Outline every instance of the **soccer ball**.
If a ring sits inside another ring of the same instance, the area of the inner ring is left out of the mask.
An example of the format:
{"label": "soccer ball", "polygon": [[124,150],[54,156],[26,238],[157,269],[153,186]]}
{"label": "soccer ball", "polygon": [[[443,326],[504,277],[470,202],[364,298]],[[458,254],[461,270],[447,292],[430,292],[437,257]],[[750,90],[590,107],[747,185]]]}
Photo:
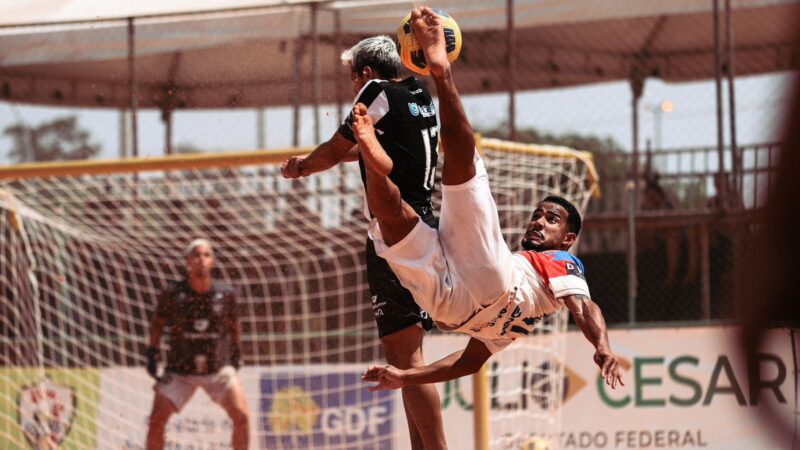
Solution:
{"label": "soccer ball", "polygon": [[[430,74],[424,54],[412,32],[410,21],[411,16],[410,12],[403,20],[397,32],[397,36],[400,49],[400,56],[403,63],[407,68],[416,73],[422,75],[428,75]],[[442,10],[433,8],[433,11],[441,17],[444,31],[448,59],[451,63],[456,60],[460,53],[462,45],[462,38],[460,28],[454,19]]]}

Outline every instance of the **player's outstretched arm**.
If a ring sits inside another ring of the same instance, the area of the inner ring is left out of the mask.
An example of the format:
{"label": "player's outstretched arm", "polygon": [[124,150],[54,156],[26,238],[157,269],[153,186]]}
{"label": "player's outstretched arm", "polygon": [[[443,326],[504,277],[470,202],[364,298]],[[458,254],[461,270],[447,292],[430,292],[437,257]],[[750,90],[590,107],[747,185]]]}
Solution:
{"label": "player's outstretched arm", "polygon": [[362,376],[362,380],[379,383],[369,388],[370,391],[401,388],[405,386],[441,382],[457,378],[477,372],[492,354],[481,341],[471,337],[465,349],[456,352],[436,362],[426,366],[403,370],[390,365],[380,366],[371,366]]}
{"label": "player's outstretched arm", "polygon": [[612,351],[609,343],[606,324],[599,306],[586,296],[580,295],[572,295],[564,298],[565,304],[570,311],[577,325],[587,339],[595,348],[594,361],[599,366],[607,384],[613,388],[618,384],[624,387],[617,357]]}
{"label": "player's outstretched arm", "polygon": [[313,151],[309,155],[303,156],[293,156],[282,163],[281,170],[283,176],[290,179],[303,177],[311,174],[329,169],[342,162],[353,161],[357,160],[358,156],[357,150],[353,143],[338,132],[336,132],[329,140],[321,144]]}

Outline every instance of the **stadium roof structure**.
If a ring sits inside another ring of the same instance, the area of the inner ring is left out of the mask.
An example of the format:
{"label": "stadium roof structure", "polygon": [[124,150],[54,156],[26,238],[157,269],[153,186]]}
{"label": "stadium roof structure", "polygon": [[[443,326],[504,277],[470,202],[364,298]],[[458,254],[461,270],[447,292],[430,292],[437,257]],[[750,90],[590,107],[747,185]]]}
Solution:
{"label": "stadium roof structure", "polygon": [[[129,108],[135,95],[136,107],[160,109],[250,107],[349,102],[351,93],[347,70],[339,62],[340,51],[366,35],[394,33],[402,17],[411,9],[411,2],[387,0],[293,1],[217,0],[139,0],[135,2],[101,2],[90,0],[0,0],[0,99],[34,104]],[[458,67],[459,89],[464,93],[507,92],[649,77],[675,82],[712,78],[716,75],[713,0],[644,1],[640,0],[442,0],[433,2],[456,18],[466,36]],[[731,0],[736,76],[797,69],[800,65],[800,50],[794,38],[796,18],[800,16],[800,0]],[[507,6],[513,3],[513,15],[509,16]],[[129,90],[135,79],[136,91]]]}

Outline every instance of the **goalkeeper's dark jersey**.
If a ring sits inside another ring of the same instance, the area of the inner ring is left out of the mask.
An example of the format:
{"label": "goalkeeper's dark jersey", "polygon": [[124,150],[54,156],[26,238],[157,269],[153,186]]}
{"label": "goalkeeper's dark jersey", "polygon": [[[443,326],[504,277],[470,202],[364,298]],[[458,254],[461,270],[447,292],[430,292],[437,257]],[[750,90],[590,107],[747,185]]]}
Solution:
{"label": "goalkeeper's dark jersey", "polygon": [[164,320],[169,330],[169,350],[166,370],[181,374],[203,375],[216,372],[225,366],[231,364],[231,356],[234,344],[231,335],[231,326],[237,319],[234,291],[230,286],[214,281],[210,290],[204,293],[197,293],[190,288],[187,281],[183,280],[167,287],[159,296],[156,314]]}
{"label": "goalkeeper's dark jersey", "polygon": [[[393,169],[389,177],[399,188],[402,198],[422,216],[431,210],[431,196],[434,189],[434,177],[438,156],[438,127],[435,109],[430,95],[413,76],[398,82],[379,80],[371,80],[364,86],[356,97],[354,103],[362,103],[367,107],[376,131],[377,138],[393,162]],[[339,133],[355,143],[352,127],[352,111],[339,128]],[[359,158],[362,180],[367,190],[363,159]]]}

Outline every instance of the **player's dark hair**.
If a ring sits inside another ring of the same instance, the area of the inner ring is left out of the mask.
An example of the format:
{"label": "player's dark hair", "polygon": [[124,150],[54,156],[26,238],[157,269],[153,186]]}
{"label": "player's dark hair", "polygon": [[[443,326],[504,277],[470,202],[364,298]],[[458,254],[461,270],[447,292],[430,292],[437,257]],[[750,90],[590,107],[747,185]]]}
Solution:
{"label": "player's dark hair", "polygon": [[563,207],[567,211],[568,215],[567,219],[568,231],[575,233],[576,237],[580,232],[582,225],[582,221],[581,216],[576,207],[570,202],[562,197],[553,195],[545,198],[542,202],[547,202],[557,204]]}
{"label": "player's dark hair", "polygon": [[349,64],[352,72],[359,73],[367,66],[371,67],[373,71],[377,72],[381,78],[387,79],[398,78],[401,61],[396,46],[393,40],[387,36],[376,36],[364,39],[351,48],[342,53],[341,59],[344,64]]}

